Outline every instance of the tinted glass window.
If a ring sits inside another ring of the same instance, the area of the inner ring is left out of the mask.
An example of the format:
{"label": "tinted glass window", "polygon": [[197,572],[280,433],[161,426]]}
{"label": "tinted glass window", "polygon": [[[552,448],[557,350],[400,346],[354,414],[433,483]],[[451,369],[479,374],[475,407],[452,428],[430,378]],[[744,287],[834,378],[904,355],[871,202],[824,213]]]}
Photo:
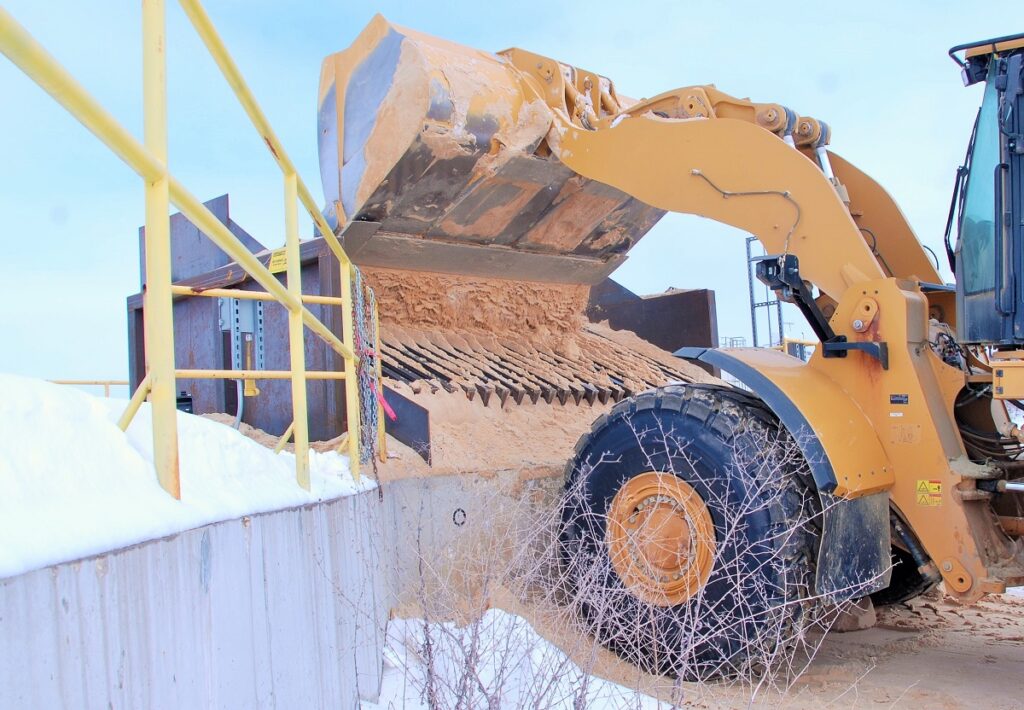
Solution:
{"label": "tinted glass window", "polygon": [[966,293],[974,293],[994,289],[995,283],[994,178],[994,170],[1000,159],[998,127],[996,117],[998,106],[998,96],[990,76],[987,83],[979,118],[960,220],[960,232],[963,286]]}

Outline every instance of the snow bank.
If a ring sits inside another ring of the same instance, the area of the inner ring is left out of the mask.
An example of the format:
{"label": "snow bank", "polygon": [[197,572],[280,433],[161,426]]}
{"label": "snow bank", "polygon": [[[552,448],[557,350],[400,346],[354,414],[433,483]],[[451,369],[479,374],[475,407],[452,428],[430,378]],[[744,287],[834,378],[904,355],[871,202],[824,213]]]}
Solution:
{"label": "snow bank", "polygon": [[584,672],[563,652],[538,634],[525,619],[499,609],[490,609],[479,620],[461,627],[451,623],[426,623],[420,619],[393,619],[388,623],[385,668],[380,696],[376,704],[363,703],[362,708],[404,708],[408,710],[427,710],[431,705],[425,697],[428,679],[437,707],[520,707],[573,709],[582,707],[654,709],[669,706],[651,697]]}
{"label": "snow bank", "polygon": [[175,500],[160,488],[152,462],[151,411],[144,403],[126,434],[115,425],[126,405],[125,400],[99,398],[72,388],[0,373],[0,539],[0,578],[170,535],[213,522],[327,500],[375,487],[367,478],[357,486],[349,473],[347,458],[336,453],[322,454],[311,451],[311,493],[305,492],[295,481],[294,456],[286,452],[276,454],[229,427],[203,418],[179,412],[178,423],[182,501]]}

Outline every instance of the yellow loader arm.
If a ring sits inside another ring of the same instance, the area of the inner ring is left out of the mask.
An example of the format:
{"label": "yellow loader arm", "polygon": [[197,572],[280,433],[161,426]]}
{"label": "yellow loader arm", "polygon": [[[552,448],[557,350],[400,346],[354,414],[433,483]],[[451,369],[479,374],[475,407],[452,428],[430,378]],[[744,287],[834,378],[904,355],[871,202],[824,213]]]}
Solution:
{"label": "yellow loader arm", "polygon": [[[734,226],[758,237],[770,253],[798,255],[803,277],[836,298],[855,282],[889,275],[937,283],[941,278],[894,202],[876,182],[851,164],[824,149],[831,137],[827,124],[810,117],[803,117],[780,105],[738,99],[709,86],[685,87],[623,108],[605,89],[598,103],[584,96],[587,87],[609,80],[516,48],[502,53],[523,72],[526,85],[547,102],[555,117],[549,143],[560,160],[578,173],[616,187],[659,209],[699,215]],[[849,208],[850,194],[855,194],[858,203]]]}

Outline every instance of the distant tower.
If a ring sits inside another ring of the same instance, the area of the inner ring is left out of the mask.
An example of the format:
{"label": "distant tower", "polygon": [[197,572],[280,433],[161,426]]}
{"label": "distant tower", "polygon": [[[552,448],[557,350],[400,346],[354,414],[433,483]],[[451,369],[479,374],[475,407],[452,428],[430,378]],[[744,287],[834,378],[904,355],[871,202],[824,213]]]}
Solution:
{"label": "distant tower", "polygon": [[[769,347],[780,345],[784,336],[783,317],[781,303],[772,291],[757,279],[755,262],[764,256],[766,252],[756,237],[746,237],[746,251],[750,308],[753,347]],[[759,335],[759,314],[763,310],[762,320],[767,326],[767,341],[763,342]],[[757,300],[757,295],[764,291],[764,300]],[[754,253],[755,248],[760,253]]]}

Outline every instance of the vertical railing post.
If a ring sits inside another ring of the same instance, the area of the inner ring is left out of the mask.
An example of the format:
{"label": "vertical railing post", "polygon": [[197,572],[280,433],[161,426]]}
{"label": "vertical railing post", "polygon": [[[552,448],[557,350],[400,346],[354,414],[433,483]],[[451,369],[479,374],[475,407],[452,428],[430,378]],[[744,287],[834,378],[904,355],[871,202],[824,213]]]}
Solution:
{"label": "vertical railing post", "polygon": [[[360,400],[358,376],[355,358],[345,358],[346,417],[347,421],[349,464],[354,479],[358,482],[360,478]],[[341,285],[343,336],[344,341],[356,356],[361,356],[356,350],[354,324],[354,315],[352,277],[352,266],[350,262],[341,263]]]}
{"label": "vertical railing post", "polygon": [[[306,376],[304,349],[304,330],[301,313],[298,309],[289,309],[289,334],[293,419],[292,427],[296,465],[296,475],[299,485],[308,491],[310,487]],[[287,279],[287,286],[297,302],[301,302],[301,265],[297,210],[298,203],[297,176],[293,171],[284,175]]]}
{"label": "vertical railing post", "polygon": [[144,135],[146,148],[153,158],[163,163],[164,171],[158,178],[145,181],[145,225],[146,281],[144,299],[144,333],[147,376],[151,387],[153,451],[155,467],[160,485],[175,498],[181,498],[178,462],[176,391],[171,283],[172,279],[169,225],[169,204],[167,158],[167,130],[165,8],[165,0],[142,0],[143,37],[143,67]]}

